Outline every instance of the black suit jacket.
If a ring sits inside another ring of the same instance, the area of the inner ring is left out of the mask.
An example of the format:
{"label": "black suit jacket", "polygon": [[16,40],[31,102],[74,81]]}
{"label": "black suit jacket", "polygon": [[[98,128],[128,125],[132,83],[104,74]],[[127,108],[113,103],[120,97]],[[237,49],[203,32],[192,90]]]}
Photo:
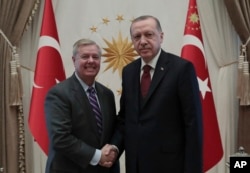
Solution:
{"label": "black suit jacket", "polygon": [[141,60],[138,59],[126,66],[123,71],[122,78],[122,92],[119,115],[120,125],[112,141],[122,152],[125,146],[126,166],[127,173],[149,173],[160,173],[164,172],[177,173],[202,173],[202,115],[200,98],[198,84],[194,68],[191,62],[188,61],[169,53],[167,53],[162,50],[154,72],[151,85],[148,94],[143,101],[140,91],[140,76]]}
{"label": "black suit jacket", "polygon": [[46,168],[46,173],[109,173],[111,169],[104,168],[100,166],[92,166],[89,164],[95,152],[95,148],[101,149],[105,144],[110,142],[110,139],[113,134],[114,127],[116,119],[116,113],[115,102],[113,92],[98,82],[97,81],[95,87],[97,91],[99,101],[101,108],[103,120],[103,135],[99,137],[95,118],[86,94],[75,75],[73,74],[71,77],[53,87],[48,93],[45,102],[45,106],[46,120],[50,143],[49,148],[49,153]]}

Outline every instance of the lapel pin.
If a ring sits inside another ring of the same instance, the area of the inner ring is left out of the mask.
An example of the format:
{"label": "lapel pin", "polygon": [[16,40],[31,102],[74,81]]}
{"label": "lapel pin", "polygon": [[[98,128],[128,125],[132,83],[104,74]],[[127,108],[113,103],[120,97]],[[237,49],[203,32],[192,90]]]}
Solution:
{"label": "lapel pin", "polygon": [[161,68],[162,72],[164,69],[162,66]]}

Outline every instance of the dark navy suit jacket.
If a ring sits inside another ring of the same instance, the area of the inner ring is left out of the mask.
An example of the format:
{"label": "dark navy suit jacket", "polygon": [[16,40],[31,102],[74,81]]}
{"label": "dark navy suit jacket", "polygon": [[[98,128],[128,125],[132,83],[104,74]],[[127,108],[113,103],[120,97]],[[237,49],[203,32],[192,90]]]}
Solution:
{"label": "dark navy suit jacket", "polygon": [[140,92],[140,80],[141,60],[138,59],[129,64],[124,68],[122,76],[122,92],[119,116],[120,124],[115,135],[112,140],[113,144],[117,145],[121,152],[125,148],[126,167],[127,173],[160,173],[164,172],[177,173],[202,173],[202,118],[201,103],[198,84],[196,74],[192,63],[172,54],[162,51],[156,65],[149,92],[145,99],[142,99]]}

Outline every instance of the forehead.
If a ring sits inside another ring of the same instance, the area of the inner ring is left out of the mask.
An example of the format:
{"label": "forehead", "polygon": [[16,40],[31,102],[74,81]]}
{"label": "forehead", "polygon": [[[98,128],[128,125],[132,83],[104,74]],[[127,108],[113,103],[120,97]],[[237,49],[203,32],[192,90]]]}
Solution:
{"label": "forehead", "polygon": [[149,18],[147,19],[135,22],[131,25],[131,33],[135,33],[148,31],[152,31],[157,30],[156,23],[157,22],[153,19],[151,18]]}

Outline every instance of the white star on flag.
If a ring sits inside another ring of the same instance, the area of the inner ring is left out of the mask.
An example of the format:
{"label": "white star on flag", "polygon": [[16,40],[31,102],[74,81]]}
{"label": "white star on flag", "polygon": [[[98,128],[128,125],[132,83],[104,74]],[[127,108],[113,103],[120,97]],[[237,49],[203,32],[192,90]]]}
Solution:
{"label": "white star on flag", "polygon": [[200,92],[202,93],[202,97],[204,101],[206,93],[207,92],[211,92],[211,90],[208,85],[208,78],[207,78],[204,80],[202,80],[198,77],[197,77],[199,85]]}

